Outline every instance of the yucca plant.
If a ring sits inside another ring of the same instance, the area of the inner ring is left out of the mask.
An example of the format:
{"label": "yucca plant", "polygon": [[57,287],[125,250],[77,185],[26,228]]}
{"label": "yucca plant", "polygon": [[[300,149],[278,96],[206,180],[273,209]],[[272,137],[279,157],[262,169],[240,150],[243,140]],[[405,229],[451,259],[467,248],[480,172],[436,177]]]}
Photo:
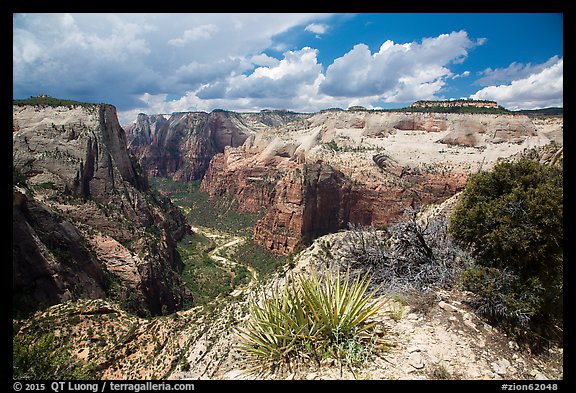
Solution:
{"label": "yucca plant", "polygon": [[265,296],[261,306],[254,302],[249,307],[250,319],[247,324],[245,330],[241,332],[244,342],[241,348],[255,356],[273,361],[285,360],[297,354],[299,344],[304,340],[314,341],[314,326],[309,325],[309,319],[305,312],[303,304],[296,288],[287,286],[283,291],[275,292],[269,297]]}
{"label": "yucca plant", "polygon": [[356,334],[369,329],[375,325],[366,323],[369,317],[374,315],[383,304],[370,303],[376,290],[366,294],[371,279],[366,275],[359,276],[351,283],[348,270],[343,278],[338,270],[335,277],[329,270],[322,280],[314,270],[309,278],[300,274],[298,280],[299,288],[301,288],[302,296],[314,322],[318,325],[323,337],[329,341],[334,341],[347,338],[352,334]]}
{"label": "yucca plant", "polygon": [[287,362],[291,359],[317,357],[347,340],[359,339],[361,333],[365,333],[375,325],[367,321],[386,303],[374,297],[376,290],[366,293],[371,279],[366,275],[350,280],[349,271],[344,275],[327,271],[321,277],[313,270],[310,276],[299,274],[282,291],[274,291],[272,295],[264,297],[262,304],[252,303],[249,307],[250,317],[245,327],[240,332],[243,342],[239,348],[261,360],[267,362]]}

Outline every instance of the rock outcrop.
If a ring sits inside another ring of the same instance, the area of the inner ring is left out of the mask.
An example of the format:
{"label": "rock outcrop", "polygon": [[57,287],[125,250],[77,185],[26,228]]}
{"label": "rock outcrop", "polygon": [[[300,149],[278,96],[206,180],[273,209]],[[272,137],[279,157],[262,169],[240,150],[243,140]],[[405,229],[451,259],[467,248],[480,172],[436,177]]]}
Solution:
{"label": "rock outcrop", "polygon": [[105,296],[105,284],[106,270],[93,256],[81,233],[71,222],[64,219],[36,200],[30,199],[22,192],[14,189],[13,196],[13,297],[15,303],[21,312],[32,311],[36,306],[42,307],[70,300],[74,297],[97,298]]}
{"label": "rock outcrop", "polygon": [[176,242],[189,229],[182,214],[166,199],[152,193],[135,160],[128,154],[126,136],[119,124],[114,106],[102,105],[50,106],[14,105],[13,110],[13,300],[16,308],[29,310],[71,299],[81,298],[113,297],[131,311],[156,314],[179,309],[189,297],[182,285],[179,275],[183,265],[175,251]]}
{"label": "rock outcrop", "polygon": [[236,148],[229,147],[213,158],[202,181],[201,189],[213,196],[227,196],[240,210],[266,212],[254,227],[254,241],[284,255],[309,244],[319,236],[345,228],[350,224],[386,226],[399,219],[407,208],[442,202],[463,188],[470,174],[494,165],[499,158],[510,156],[530,148],[547,144],[551,141],[526,115],[489,115],[352,111],[325,111],[312,116],[299,128],[276,127],[263,130],[246,139],[243,145]]}
{"label": "rock outcrop", "polygon": [[210,113],[202,112],[182,112],[169,115],[156,115],[148,116],[140,113],[135,122],[125,127],[128,138],[128,145],[138,159],[141,166],[148,176],[170,177],[175,180],[184,181],[198,180],[202,178],[212,157],[218,153],[222,153],[226,146],[238,147],[243,144],[248,137],[265,128],[274,127],[300,121],[309,115],[278,111],[265,111],[257,113],[238,113],[220,110],[215,110]]}
{"label": "rock outcrop", "polygon": [[440,140],[441,143],[453,145],[470,146],[480,146],[486,143],[496,144],[499,143],[516,143],[521,144],[528,136],[536,136],[536,127],[527,116],[521,115],[460,115],[455,117],[449,133]]}

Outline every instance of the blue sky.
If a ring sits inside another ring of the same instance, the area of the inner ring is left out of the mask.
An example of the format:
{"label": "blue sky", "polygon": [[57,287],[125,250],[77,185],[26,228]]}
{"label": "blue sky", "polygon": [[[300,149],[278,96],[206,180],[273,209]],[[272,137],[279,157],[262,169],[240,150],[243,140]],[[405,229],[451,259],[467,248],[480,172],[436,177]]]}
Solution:
{"label": "blue sky", "polygon": [[443,13],[280,14],[84,14],[13,14],[13,96],[18,99],[41,93],[56,97],[92,102],[106,102],[117,106],[122,124],[132,121],[138,113],[170,113],[174,111],[208,111],[218,108],[241,111],[257,111],[263,109],[285,109],[310,113],[324,108],[360,105],[370,108],[402,107],[421,99],[491,99],[512,110],[563,106],[563,15],[548,13],[463,13]]}

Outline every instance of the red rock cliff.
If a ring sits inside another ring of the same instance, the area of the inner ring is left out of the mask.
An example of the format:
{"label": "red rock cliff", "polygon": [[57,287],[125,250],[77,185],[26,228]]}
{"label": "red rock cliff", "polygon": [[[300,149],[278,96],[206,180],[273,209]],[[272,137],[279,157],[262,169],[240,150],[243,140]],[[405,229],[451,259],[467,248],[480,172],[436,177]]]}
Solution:
{"label": "red rock cliff", "polygon": [[351,224],[382,226],[388,225],[399,218],[407,207],[443,201],[463,187],[465,180],[463,176],[400,173],[397,182],[386,185],[376,183],[364,184],[356,182],[326,163],[293,163],[282,167],[233,165],[238,163],[238,152],[228,148],[225,153],[214,157],[200,188],[211,196],[227,197],[234,200],[240,210],[253,212],[266,211],[265,216],[256,223],[253,233],[254,241],[275,252],[285,254],[293,252],[300,246],[306,246],[319,236],[346,228]]}
{"label": "red rock cliff", "polygon": [[529,146],[547,143],[547,138],[539,133],[528,117],[507,115],[467,115],[439,113],[383,113],[363,111],[338,111],[315,114],[298,127],[269,129],[250,137],[239,148],[226,148],[224,153],[214,156],[200,187],[212,196],[224,196],[235,201],[240,210],[266,213],[254,226],[253,240],[276,252],[286,254],[322,235],[345,228],[350,224],[386,226],[401,218],[406,208],[441,202],[461,190],[470,174],[494,164],[498,158],[509,156]]}

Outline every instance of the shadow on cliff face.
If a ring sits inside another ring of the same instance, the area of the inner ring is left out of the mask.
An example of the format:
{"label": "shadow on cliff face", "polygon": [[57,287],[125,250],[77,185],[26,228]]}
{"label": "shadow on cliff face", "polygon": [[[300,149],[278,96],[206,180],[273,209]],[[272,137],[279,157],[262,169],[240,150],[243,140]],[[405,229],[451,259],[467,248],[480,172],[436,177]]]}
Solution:
{"label": "shadow on cliff face", "polygon": [[156,315],[181,309],[189,295],[179,279],[182,263],[175,248],[177,241],[190,231],[183,214],[169,200],[150,192],[146,178],[128,152],[125,133],[118,123],[114,106],[102,104],[66,107],[14,106],[14,118],[20,127],[13,134],[13,304],[16,312],[27,312],[53,304],[81,298],[111,297],[127,309],[140,315]]}
{"label": "shadow on cliff face", "polygon": [[13,312],[26,314],[34,310],[78,297],[96,298],[105,296],[106,291],[105,278],[106,274],[103,268],[93,256],[82,236],[75,226],[40,203],[29,199],[22,193],[13,191]]}

